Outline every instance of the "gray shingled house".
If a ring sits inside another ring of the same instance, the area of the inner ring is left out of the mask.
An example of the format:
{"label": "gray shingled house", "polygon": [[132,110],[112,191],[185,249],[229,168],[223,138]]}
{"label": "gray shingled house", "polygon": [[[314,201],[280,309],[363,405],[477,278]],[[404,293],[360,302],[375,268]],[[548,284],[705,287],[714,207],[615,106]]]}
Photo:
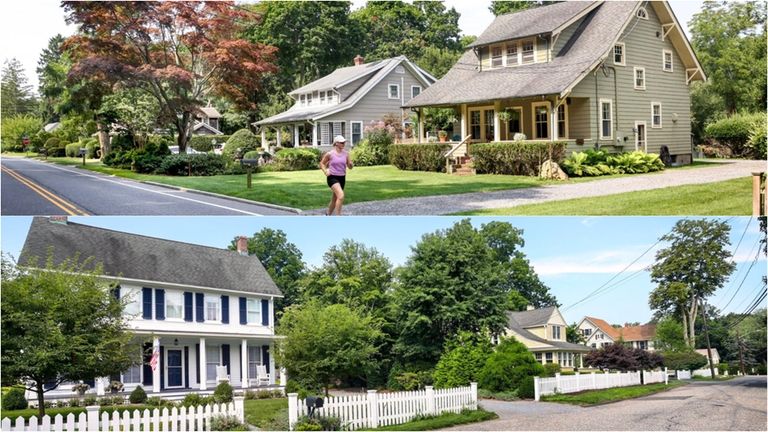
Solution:
{"label": "gray shingled house", "polygon": [[[104,386],[110,379],[123,381],[127,393],[141,384],[149,395],[160,394],[166,397],[180,397],[188,392],[211,392],[220,380],[227,379],[234,387],[275,386],[274,360],[271,355],[276,337],[274,331],[274,299],[283,295],[257,258],[247,255],[247,243],[244,237],[238,241],[238,252],[121,232],[69,222],[65,217],[50,218],[35,217],[32,222],[19,261],[20,266],[31,266],[34,262],[33,257],[44,263],[50,252],[55,265],[79,253],[81,259],[92,257],[103,266],[103,279],[117,286],[115,294],[124,301],[126,318],[135,336],[135,343],[143,345],[145,356],[119,376],[96,378],[90,383],[97,394],[104,394]],[[45,394],[47,399],[72,398],[72,383],[65,383]],[[152,355],[156,356],[156,367],[152,367]]]}
{"label": "gray shingled house", "polygon": [[675,163],[690,163],[692,158],[689,83],[706,77],[677,19],[666,1],[569,1],[497,17],[470,47],[446,75],[404,106],[408,108],[454,107],[460,120],[461,137],[470,137],[470,142],[511,141],[517,132],[532,140],[566,140],[569,152],[599,147],[612,152],[639,150],[657,153],[666,145]]}
{"label": "gray shingled house", "polygon": [[354,66],[339,68],[330,74],[294,90],[288,94],[295,100],[294,105],[286,111],[253,123],[261,129],[262,147],[267,148],[266,128],[276,128],[277,145],[283,145],[282,129],[287,128],[293,132],[287,140],[294,146],[298,143],[305,143],[314,147],[332,145],[332,136],[343,135],[353,146],[363,139],[365,126],[374,121],[381,121],[386,114],[397,114],[406,122],[411,113],[401,107],[437,80],[433,76],[413,63],[403,56],[365,63],[363,57],[357,56],[354,60]]}

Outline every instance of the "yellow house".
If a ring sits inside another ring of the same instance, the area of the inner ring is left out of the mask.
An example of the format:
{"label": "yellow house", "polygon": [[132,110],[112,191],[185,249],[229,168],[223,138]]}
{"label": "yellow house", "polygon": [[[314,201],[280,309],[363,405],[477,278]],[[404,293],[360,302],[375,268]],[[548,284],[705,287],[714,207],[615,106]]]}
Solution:
{"label": "yellow house", "polygon": [[567,324],[557,307],[553,306],[539,309],[529,306],[528,310],[519,312],[507,311],[508,320],[506,332],[506,336],[513,336],[527,347],[534,355],[537,361],[543,364],[552,363],[558,363],[563,368],[583,367],[582,355],[593,350],[585,345],[570,343],[566,341],[566,330]]}

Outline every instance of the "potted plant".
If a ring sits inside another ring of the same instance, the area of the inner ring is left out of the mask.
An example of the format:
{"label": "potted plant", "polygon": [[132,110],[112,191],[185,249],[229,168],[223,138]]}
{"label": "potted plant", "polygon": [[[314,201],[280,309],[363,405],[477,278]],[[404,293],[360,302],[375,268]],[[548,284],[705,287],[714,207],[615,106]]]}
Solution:
{"label": "potted plant", "polygon": [[72,391],[78,393],[78,395],[82,396],[91,387],[87,384],[82,382],[75,384],[72,387]]}
{"label": "potted plant", "polygon": [[114,381],[110,381],[112,382],[108,385],[108,389],[112,392],[110,393],[118,393],[118,392],[123,390],[124,386],[122,382],[116,380]]}
{"label": "potted plant", "polygon": [[504,122],[508,122],[511,118],[511,112],[508,110],[506,109],[500,112],[499,113],[499,117],[500,121]]}
{"label": "potted plant", "polygon": [[447,132],[443,130],[439,130],[438,133],[438,137],[440,142],[446,142],[447,140],[447,136],[448,136]]}

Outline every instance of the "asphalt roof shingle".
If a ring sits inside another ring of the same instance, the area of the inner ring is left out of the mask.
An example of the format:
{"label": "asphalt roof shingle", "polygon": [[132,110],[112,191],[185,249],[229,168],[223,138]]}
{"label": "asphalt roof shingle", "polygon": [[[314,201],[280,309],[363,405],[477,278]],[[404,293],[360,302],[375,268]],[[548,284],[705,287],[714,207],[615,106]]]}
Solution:
{"label": "asphalt roof shingle", "polygon": [[93,256],[96,263],[102,263],[105,276],[212,288],[278,296],[283,295],[257,258],[253,256],[244,256],[234,251],[127,233],[70,222],[65,224],[51,222],[48,218],[34,217],[18,263],[23,266],[30,264],[33,256],[43,263],[52,252],[53,264],[57,265],[79,253],[80,260]]}

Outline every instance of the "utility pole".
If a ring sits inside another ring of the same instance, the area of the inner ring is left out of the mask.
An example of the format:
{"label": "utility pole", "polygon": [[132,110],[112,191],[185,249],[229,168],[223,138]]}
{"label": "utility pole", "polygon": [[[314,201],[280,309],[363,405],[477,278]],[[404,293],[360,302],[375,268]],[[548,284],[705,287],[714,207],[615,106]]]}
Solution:
{"label": "utility pole", "polygon": [[708,330],[706,314],[704,302],[702,298],[700,302],[703,319],[703,327],[705,334],[707,345],[707,350],[709,363],[711,374],[712,379],[714,380],[716,376],[714,370],[710,341]]}
{"label": "utility pole", "polygon": [[743,347],[741,342],[740,335],[738,327],[737,326],[736,330],[738,349],[739,347],[739,354],[740,370],[742,374],[742,375],[746,375],[745,370],[743,358]]}

